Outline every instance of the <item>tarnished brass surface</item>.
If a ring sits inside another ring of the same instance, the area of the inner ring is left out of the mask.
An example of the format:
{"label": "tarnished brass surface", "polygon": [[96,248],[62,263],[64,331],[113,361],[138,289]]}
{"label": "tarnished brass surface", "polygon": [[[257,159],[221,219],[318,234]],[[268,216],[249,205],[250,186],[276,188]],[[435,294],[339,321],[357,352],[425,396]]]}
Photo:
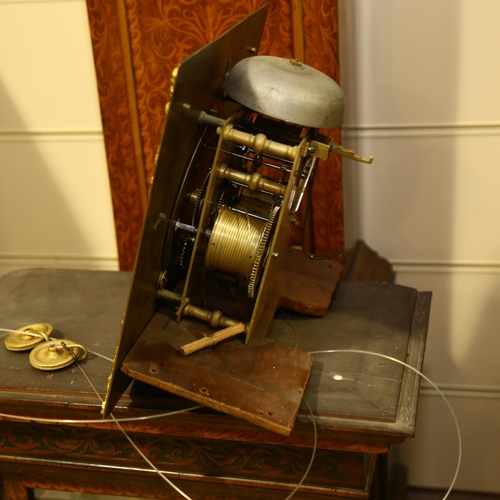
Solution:
{"label": "tarnished brass surface", "polygon": [[60,369],[68,366],[77,360],[84,360],[87,356],[88,352],[86,347],[69,340],[53,340],[39,345],[33,349],[30,354],[29,359],[32,366],[38,369],[47,371]]}
{"label": "tarnished brass surface", "polygon": [[333,145],[332,150],[335,153],[341,156],[360,162],[371,164],[374,158],[373,156],[366,158],[356,154],[355,151],[347,149],[340,145]]}
{"label": "tarnished brass surface", "polygon": [[267,192],[283,196],[287,187],[284,185],[266,178],[256,171],[252,174],[229,168],[227,165],[223,164],[216,167],[217,169],[217,174],[220,179],[228,179],[246,185],[250,190],[254,191],[258,189]]}
{"label": "tarnished brass surface", "polygon": [[53,334],[53,326],[47,323],[34,323],[36,324],[31,324],[18,329],[18,332],[12,333],[5,338],[4,343],[6,348],[11,351],[25,351],[33,348],[42,342],[46,342],[49,341]]}
{"label": "tarnished brass surface", "polygon": [[[299,197],[303,189],[301,178],[308,160],[302,156],[297,154],[292,166],[286,191],[284,195],[276,224],[276,230],[270,243],[267,252],[268,257],[263,268],[262,275],[256,297],[256,303],[247,331],[247,344],[253,332],[266,332],[279,304],[280,298],[277,287],[282,269],[286,262],[284,258],[287,247],[288,237],[293,223],[292,210],[294,206],[294,200]],[[307,138],[303,138],[299,146],[301,151],[306,150]]]}
{"label": "tarnished brass surface", "polygon": [[223,128],[221,133],[224,140],[234,142],[238,144],[249,146],[256,154],[267,153],[282,157],[293,161],[299,153],[299,148],[296,146],[292,146],[273,141],[268,139],[265,134],[260,133],[255,135],[237,130],[232,125],[228,124]]}
{"label": "tarnished brass surface", "polygon": [[208,244],[205,261],[208,269],[228,273],[240,279],[249,279],[255,262],[258,257],[258,252],[262,241],[266,236],[267,221],[259,219],[222,207],[213,228]]}
{"label": "tarnished brass surface", "polygon": [[373,162],[374,156],[367,158],[359,155],[353,150],[348,149],[341,145],[335,144],[332,138],[318,134],[318,140],[314,140],[310,141],[308,148],[311,154],[322,160],[326,160],[331,152],[352,160],[369,164]]}
{"label": "tarnished brass surface", "polygon": [[182,315],[185,317],[189,317],[196,318],[209,323],[212,328],[215,328],[220,326],[225,327],[233,326],[241,323],[236,320],[223,316],[222,311],[208,311],[190,304],[186,304],[182,309]]}

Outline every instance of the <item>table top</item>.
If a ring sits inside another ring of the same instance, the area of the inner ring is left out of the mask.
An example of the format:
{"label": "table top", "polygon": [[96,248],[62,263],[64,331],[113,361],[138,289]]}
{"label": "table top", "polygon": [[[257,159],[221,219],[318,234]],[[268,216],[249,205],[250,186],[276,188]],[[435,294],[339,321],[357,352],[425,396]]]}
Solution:
{"label": "table top", "polygon": [[[324,318],[312,318],[285,311],[279,311],[269,330],[269,338],[307,351],[334,350],[343,352],[315,354],[313,367],[304,397],[309,404],[317,422],[320,440],[351,440],[353,448],[385,450],[392,443],[413,437],[420,379],[414,372],[393,361],[373,355],[344,351],[357,350],[383,354],[405,362],[419,370],[422,365],[430,306],[431,294],[393,284],[342,281],[337,285],[329,312]],[[30,269],[10,273],[0,277],[0,328],[16,329],[32,323],[45,322],[54,325],[54,337],[84,344],[91,351],[82,365],[98,392],[104,397],[112,363],[96,354],[113,358],[132,275],[126,272],[47,269]],[[74,365],[58,371],[44,372],[31,367],[27,353],[10,351],[0,348],[0,402],[3,412],[18,415],[51,415],[60,418],[88,418],[99,414],[101,403],[84,376]],[[197,433],[229,439],[244,434],[246,439],[291,440],[296,442],[311,437],[309,411],[305,408],[300,410],[292,435],[287,438],[209,409],[202,409],[148,425],[149,430],[164,432],[164,426],[176,426],[177,432]],[[115,408],[115,415],[139,415],[194,406],[191,402],[135,381]]]}

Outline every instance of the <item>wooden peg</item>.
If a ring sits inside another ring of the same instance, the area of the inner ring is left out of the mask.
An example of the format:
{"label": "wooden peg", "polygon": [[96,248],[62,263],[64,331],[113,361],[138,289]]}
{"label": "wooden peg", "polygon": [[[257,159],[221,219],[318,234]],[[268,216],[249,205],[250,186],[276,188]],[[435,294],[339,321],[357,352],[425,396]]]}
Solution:
{"label": "wooden peg", "polygon": [[214,334],[177,347],[177,351],[184,356],[191,354],[204,348],[214,346],[223,340],[227,339],[245,331],[245,324],[240,323],[215,332]]}

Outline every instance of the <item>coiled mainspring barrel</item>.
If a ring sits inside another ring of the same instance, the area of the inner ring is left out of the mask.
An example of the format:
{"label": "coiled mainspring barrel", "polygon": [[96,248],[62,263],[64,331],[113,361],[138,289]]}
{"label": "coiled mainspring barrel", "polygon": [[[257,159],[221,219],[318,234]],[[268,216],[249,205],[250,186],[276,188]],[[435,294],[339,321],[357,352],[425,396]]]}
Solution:
{"label": "coiled mainspring barrel", "polygon": [[249,279],[255,261],[258,256],[260,242],[265,235],[266,221],[254,218],[247,214],[240,213],[223,207],[213,227],[206,254],[206,264],[208,269],[230,274],[235,277]]}

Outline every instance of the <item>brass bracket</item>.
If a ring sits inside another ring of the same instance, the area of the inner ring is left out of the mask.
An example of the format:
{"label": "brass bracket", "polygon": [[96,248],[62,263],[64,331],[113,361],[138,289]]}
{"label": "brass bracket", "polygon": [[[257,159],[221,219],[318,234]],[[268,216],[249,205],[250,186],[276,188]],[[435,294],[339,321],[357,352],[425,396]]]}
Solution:
{"label": "brass bracket", "polygon": [[324,161],[332,152],[339,155],[356,161],[371,164],[374,158],[373,156],[366,158],[357,154],[354,150],[350,150],[340,145],[335,144],[332,137],[319,135],[320,140],[313,140],[308,143],[308,153]]}
{"label": "brass bracket", "polygon": [[356,161],[365,163],[370,164],[373,162],[374,157],[370,155],[370,158],[366,158],[356,154],[355,151],[347,149],[340,145],[337,145],[332,142],[332,152],[339,155]]}

